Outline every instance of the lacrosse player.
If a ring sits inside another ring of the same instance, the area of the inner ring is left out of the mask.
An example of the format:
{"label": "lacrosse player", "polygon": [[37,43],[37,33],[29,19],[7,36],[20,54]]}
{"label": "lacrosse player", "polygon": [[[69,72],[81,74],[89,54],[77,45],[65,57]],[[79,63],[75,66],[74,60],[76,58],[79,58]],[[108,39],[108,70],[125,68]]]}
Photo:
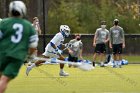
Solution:
{"label": "lacrosse player", "polygon": [[[76,34],[75,37],[75,39],[70,40],[69,45],[70,46],[69,49],[73,52],[69,53],[68,60],[68,61],[77,62],[78,61],[78,57],[80,57],[81,60],[83,60],[82,53],[83,44],[81,40],[81,35],[80,34]],[[69,67],[71,67],[70,64]]]}
{"label": "lacrosse player", "polygon": [[11,17],[2,20],[2,21],[0,24],[0,93],[4,93],[9,82],[17,76],[19,72],[19,70],[23,63],[28,52],[29,49],[30,51],[30,57],[31,59],[31,55],[34,51],[38,44],[38,38],[36,34],[35,35],[35,30],[32,26],[30,22],[22,18],[26,15],[26,8],[25,4],[21,1],[12,1],[9,6],[9,16]]}
{"label": "lacrosse player", "polygon": [[41,30],[38,17],[34,17],[33,20],[33,24],[32,24],[36,31],[37,35],[40,35],[41,34]]}
{"label": "lacrosse player", "polygon": [[[46,58],[58,58],[59,60],[63,60],[66,59],[62,56],[61,52],[62,54],[62,52],[59,47],[63,44],[65,38],[69,36],[70,34],[70,30],[69,26],[65,25],[61,25],[60,28],[60,32],[56,34],[53,38],[47,45],[45,49],[45,53],[44,51],[43,56]],[[41,60],[38,61],[34,63],[30,66],[27,67],[26,74],[28,75],[31,69],[34,67],[41,65],[43,63],[45,63],[45,61],[39,61]],[[64,73],[63,67],[64,69],[64,64],[60,64],[60,71],[59,75],[62,76],[68,76],[69,74],[65,72]],[[69,52],[71,52],[70,49]]]}
{"label": "lacrosse player", "polygon": [[93,66],[95,66],[95,63],[97,54],[99,54],[100,58],[100,62],[101,62],[100,66],[103,67],[104,65],[105,58],[106,48],[106,44],[109,40],[109,32],[106,28],[106,21],[101,21],[101,28],[98,28],[95,33],[95,35],[93,41],[93,45],[95,48],[94,54],[93,57]]}
{"label": "lacrosse player", "polygon": [[[34,17],[33,20],[32,26],[34,27],[37,35],[40,35],[41,33],[41,31],[38,17]],[[37,47],[33,54],[35,56],[37,56],[37,51],[38,53]],[[28,62],[26,59],[24,63],[25,66],[25,63],[28,63],[29,66],[31,63],[31,61]]]}
{"label": "lacrosse player", "polygon": [[113,67],[120,67],[121,69],[122,54],[121,56],[122,52],[122,48],[125,48],[125,41],[124,32],[123,28],[119,26],[119,21],[120,20],[116,19],[114,21],[114,26],[110,28],[110,40],[109,44],[110,48],[113,48],[114,62]]}
{"label": "lacrosse player", "polygon": [[[34,17],[33,20],[33,24],[32,24],[35,29],[37,35],[40,35],[41,34],[41,30],[38,17]],[[38,53],[37,47],[34,53],[35,56],[37,56],[37,51]]]}

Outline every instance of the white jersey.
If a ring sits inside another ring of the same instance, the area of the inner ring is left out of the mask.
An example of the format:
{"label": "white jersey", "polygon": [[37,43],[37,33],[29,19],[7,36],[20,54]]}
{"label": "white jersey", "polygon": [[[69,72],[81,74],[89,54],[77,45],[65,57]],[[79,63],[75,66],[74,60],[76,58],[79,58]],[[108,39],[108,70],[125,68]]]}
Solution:
{"label": "white jersey", "polygon": [[33,23],[32,25],[35,29],[37,36],[38,34],[39,27],[36,25],[40,25],[36,23],[35,26]]}
{"label": "white jersey", "polygon": [[53,54],[54,52],[54,55],[56,51],[55,50],[51,45],[50,42],[51,42],[57,47],[59,47],[62,43],[63,45],[64,39],[65,39],[63,35],[59,32],[59,33],[56,34],[53,38],[47,45],[45,49],[45,53],[44,51],[43,55],[48,56],[48,53],[52,53]]}

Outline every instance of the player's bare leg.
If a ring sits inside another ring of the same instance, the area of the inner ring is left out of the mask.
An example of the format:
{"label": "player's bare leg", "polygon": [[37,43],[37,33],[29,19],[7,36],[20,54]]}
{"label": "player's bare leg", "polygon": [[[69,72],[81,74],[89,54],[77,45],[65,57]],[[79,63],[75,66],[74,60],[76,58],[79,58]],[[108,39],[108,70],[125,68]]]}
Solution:
{"label": "player's bare leg", "polygon": [[4,93],[4,92],[6,89],[8,84],[11,79],[6,76],[2,75],[0,79],[0,93]]}
{"label": "player's bare leg", "polygon": [[[60,64],[60,71],[59,75],[62,76],[69,76],[69,74],[65,72],[64,73],[63,67],[64,69],[64,64]],[[65,59],[61,54],[58,59],[60,60],[64,60]]]}
{"label": "player's bare leg", "polygon": [[[32,69],[33,68],[39,66],[41,66],[44,62],[45,64],[45,61],[40,60],[36,61],[37,62],[30,64],[32,65],[27,66],[26,73],[27,77],[29,73]],[[49,57],[43,56],[43,58],[47,58]]]}

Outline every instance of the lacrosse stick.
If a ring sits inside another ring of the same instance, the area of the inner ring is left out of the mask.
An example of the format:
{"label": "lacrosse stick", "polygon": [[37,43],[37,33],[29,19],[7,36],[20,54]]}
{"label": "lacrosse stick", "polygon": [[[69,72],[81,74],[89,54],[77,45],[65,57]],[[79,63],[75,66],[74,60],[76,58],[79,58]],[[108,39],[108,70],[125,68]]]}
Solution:
{"label": "lacrosse stick", "polygon": [[47,58],[35,57],[34,61],[35,60],[39,60],[48,61],[48,64],[50,61],[50,63],[54,62],[63,64],[67,64],[75,66],[84,71],[89,71],[93,69],[94,68],[91,64],[85,63],[77,63],[69,61],[64,61],[56,59],[56,60],[49,59]]}

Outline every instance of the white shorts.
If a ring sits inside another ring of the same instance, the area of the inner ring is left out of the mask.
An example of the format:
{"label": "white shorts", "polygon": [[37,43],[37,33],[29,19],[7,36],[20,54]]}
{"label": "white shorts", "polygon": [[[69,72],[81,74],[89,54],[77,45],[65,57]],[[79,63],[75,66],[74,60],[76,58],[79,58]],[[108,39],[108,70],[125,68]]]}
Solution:
{"label": "white shorts", "polygon": [[45,57],[56,58],[60,58],[59,55],[58,56],[56,52],[52,52],[46,51],[41,55],[47,56]]}

